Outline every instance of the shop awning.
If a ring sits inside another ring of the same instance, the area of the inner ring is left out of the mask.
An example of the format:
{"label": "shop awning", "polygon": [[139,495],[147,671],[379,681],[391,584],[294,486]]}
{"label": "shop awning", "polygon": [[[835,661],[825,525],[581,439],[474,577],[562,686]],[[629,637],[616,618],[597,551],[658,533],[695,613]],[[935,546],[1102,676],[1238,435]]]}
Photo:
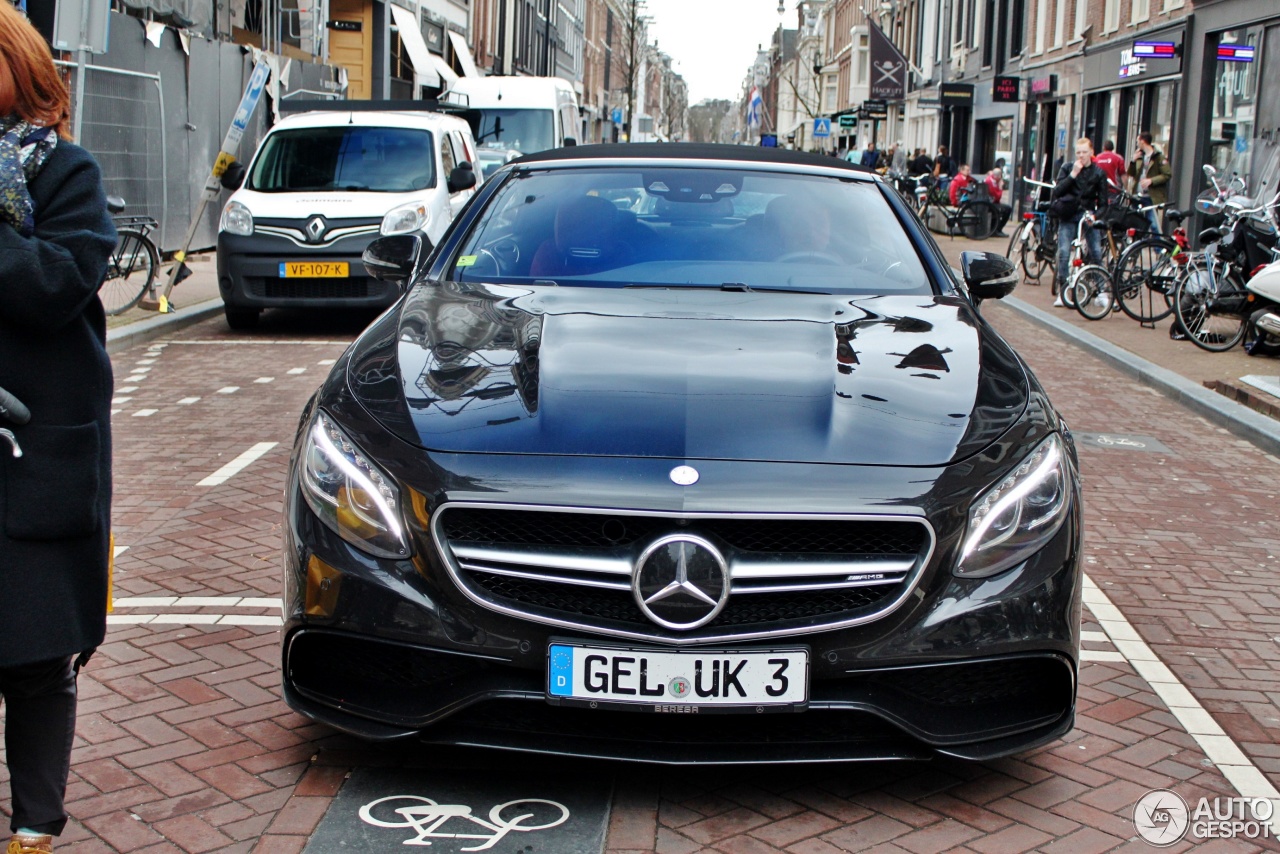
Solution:
{"label": "shop awning", "polygon": [[441,84],[444,88],[448,88],[459,79],[459,76],[447,62],[441,57],[433,53],[430,57],[433,67],[444,82]]}
{"label": "shop awning", "polygon": [[436,65],[432,62],[433,56],[428,49],[419,27],[417,16],[414,11],[392,4],[390,8],[404,46],[413,65],[418,85],[440,88],[443,84]]}
{"label": "shop awning", "polygon": [[465,77],[479,77],[484,76],[479,73],[465,38],[459,33],[449,29],[448,36],[463,72]]}

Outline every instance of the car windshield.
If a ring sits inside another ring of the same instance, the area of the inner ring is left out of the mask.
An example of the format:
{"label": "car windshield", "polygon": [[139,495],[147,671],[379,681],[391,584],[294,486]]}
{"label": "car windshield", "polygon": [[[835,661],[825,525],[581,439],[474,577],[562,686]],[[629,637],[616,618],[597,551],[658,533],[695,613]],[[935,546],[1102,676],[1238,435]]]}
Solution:
{"label": "car windshield", "polygon": [[335,191],[407,192],[435,186],[435,163],[432,135],[429,131],[407,128],[343,125],[335,127],[313,127],[279,131],[268,136],[252,170],[247,188],[262,192]]}
{"label": "car windshield", "polygon": [[504,147],[526,153],[535,153],[555,147],[553,139],[553,114],[551,110],[539,109],[496,109],[487,108],[464,111],[461,115],[471,126],[478,145],[501,143]]}
{"label": "car windshield", "polygon": [[934,288],[907,233],[875,182],[845,178],[725,168],[669,168],[617,167],[519,171],[496,192],[468,235],[447,277],[460,281],[531,283],[604,287],[701,287],[796,290],[837,294],[930,294]]}

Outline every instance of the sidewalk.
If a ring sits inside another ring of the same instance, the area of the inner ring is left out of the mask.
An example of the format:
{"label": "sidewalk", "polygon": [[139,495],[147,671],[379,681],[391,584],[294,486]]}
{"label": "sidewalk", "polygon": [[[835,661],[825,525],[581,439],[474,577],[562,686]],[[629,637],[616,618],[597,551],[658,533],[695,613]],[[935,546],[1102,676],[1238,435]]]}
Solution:
{"label": "sidewalk", "polygon": [[[217,283],[215,256],[213,252],[190,255],[187,263],[193,274],[175,286],[171,295],[172,312],[161,314],[156,311],[134,308],[120,315],[107,318],[108,338],[108,351],[112,353],[169,334],[194,323],[222,313],[222,303]],[[172,262],[162,262],[157,273],[155,287],[158,294],[163,290]]]}

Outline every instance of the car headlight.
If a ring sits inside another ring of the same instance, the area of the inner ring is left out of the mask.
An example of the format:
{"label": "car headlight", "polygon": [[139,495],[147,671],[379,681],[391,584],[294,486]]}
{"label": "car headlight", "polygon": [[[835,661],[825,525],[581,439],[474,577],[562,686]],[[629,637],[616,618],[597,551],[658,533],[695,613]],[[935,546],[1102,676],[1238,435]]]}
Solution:
{"label": "car headlight", "polygon": [[319,412],[310,430],[301,457],[301,489],[306,502],[321,520],[344,539],[359,549],[375,556],[394,559],[408,557],[409,548],[400,511],[399,491],[392,478],[375,465],[333,422],[325,413]]}
{"label": "car headlight", "polygon": [[1070,493],[1070,463],[1060,436],[1054,434],[1037,446],[1014,470],[976,500],[970,508],[969,519],[956,575],[979,578],[997,574],[1025,560],[1045,545],[1061,526],[1067,515]]}
{"label": "car headlight", "polygon": [[253,216],[249,210],[244,204],[234,200],[228,202],[222,213],[218,230],[232,234],[243,236],[249,236],[253,234],[254,228]]}
{"label": "car headlight", "polygon": [[385,215],[380,228],[380,234],[384,236],[412,233],[426,228],[430,220],[429,208],[421,202],[413,202],[393,209]]}

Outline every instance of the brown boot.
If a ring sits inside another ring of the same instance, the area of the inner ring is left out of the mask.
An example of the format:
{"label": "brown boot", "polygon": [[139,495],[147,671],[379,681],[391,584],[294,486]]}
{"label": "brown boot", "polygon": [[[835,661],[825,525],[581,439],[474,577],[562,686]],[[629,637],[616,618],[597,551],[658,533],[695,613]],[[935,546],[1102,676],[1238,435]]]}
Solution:
{"label": "brown boot", "polygon": [[53,837],[48,834],[15,834],[8,845],[5,854],[50,854],[53,850]]}

